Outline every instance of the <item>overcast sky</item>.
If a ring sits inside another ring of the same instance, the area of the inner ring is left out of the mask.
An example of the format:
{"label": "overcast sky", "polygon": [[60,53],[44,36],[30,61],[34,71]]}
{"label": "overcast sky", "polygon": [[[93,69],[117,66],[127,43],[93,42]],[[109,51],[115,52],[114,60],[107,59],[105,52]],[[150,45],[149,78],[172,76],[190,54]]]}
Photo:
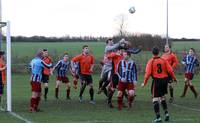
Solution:
{"label": "overcast sky", "polygon": [[[166,31],[166,0],[2,0],[2,13],[4,21],[9,20],[11,21],[11,34],[17,36],[15,35],[31,36],[35,35],[50,36],[64,36],[68,35],[75,36],[111,36],[117,33],[118,23],[117,25],[116,17],[123,13],[126,17],[127,26],[126,30],[130,32],[137,33],[149,33],[154,34],[165,35]],[[169,0],[169,37],[180,38],[184,37],[189,38],[200,38],[200,0]],[[136,12],[133,14],[128,13],[128,9],[132,6],[136,7]]]}

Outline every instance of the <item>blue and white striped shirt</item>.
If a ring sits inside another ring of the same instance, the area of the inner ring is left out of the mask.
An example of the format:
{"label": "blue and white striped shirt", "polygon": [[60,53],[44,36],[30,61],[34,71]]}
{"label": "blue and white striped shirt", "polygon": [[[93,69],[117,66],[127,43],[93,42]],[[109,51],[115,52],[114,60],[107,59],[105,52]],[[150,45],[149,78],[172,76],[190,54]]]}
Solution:
{"label": "blue and white striped shirt", "polygon": [[32,59],[30,63],[31,71],[32,75],[31,76],[31,81],[34,82],[41,82],[43,68],[45,67],[49,68],[53,65],[51,64],[48,65],[44,63],[41,58],[37,57],[33,59]]}
{"label": "blue and white striped shirt", "polygon": [[69,61],[65,62],[64,60],[62,60],[58,61],[58,62],[55,66],[55,67],[57,70],[57,76],[64,77],[65,77],[68,71],[69,71],[70,65],[71,65]]}
{"label": "blue and white striped shirt", "polygon": [[182,62],[185,66],[185,72],[188,73],[194,73],[194,69],[196,65],[197,67],[199,64],[199,62],[197,58],[195,57],[197,56],[191,55],[187,55],[183,58]]}
{"label": "blue and white striped shirt", "polygon": [[125,82],[135,82],[133,83],[137,82],[137,70],[136,63],[132,60],[124,61],[126,60],[121,60],[118,65],[117,73],[120,81],[124,80],[122,81]]}

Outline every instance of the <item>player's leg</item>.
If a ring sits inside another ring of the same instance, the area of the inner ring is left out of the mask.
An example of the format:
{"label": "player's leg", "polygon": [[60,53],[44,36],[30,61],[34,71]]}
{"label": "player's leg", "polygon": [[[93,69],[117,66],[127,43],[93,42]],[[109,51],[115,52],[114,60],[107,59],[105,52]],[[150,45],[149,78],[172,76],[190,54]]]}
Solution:
{"label": "player's leg", "polygon": [[74,89],[77,89],[77,87],[79,76],[78,75],[74,75],[73,78],[73,85]]}
{"label": "player's leg", "polygon": [[118,106],[118,110],[121,110],[122,109],[123,97],[122,99],[123,91],[120,91],[118,88],[117,98]]}
{"label": "player's leg", "polygon": [[160,79],[153,79],[151,89],[152,96],[153,98],[152,97],[153,106],[156,117],[154,121],[152,122],[161,122],[160,109],[159,100],[161,96],[159,95],[161,95],[161,91],[162,89],[160,84],[162,83],[158,80]]}
{"label": "player's leg", "polygon": [[119,79],[117,74],[113,74],[115,75],[112,75],[112,79],[109,90],[108,95],[108,104],[110,108],[113,108],[114,107],[112,103],[112,98],[116,88],[117,88],[118,83]]}
{"label": "player's leg", "polygon": [[161,96],[160,102],[161,100],[161,104],[165,114],[165,121],[169,121],[169,116],[167,104],[165,96],[163,96],[162,98]]}
{"label": "player's leg", "polygon": [[60,83],[61,85],[61,80],[59,79],[57,78],[59,77],[57,77],[55,89],[55,98],[58,99],[59,91]]}
{"label": "player's leg", "polygon": [[129,90],[128,93],[128,105],[130,109],[132,106],[132,104],[134,100],[134,90]]}
{"label": "player's leg", "polygon": [[189,86],[195,97],[196,99],[198,96],[198,94],[193,84],[192,85],[192,80],[189,80]]}
{"label": "player's leg", "polygon": [[66,99],[70,100],[71,99],[70,95],[70,91],[71,85],[70,87],[70,82],[67,82],[66,85]]}
{"label": "player's leg", "polygon": [[42,75],[46,77],[43,78],[44,88],[44,96],[45,102],[47,100],[48,88],[49,76],[47,75]]}
{"label": "player's leg", "polygon": [[189,83],[189,81],[186,77],[185,80],[184,89],[182,95],[179,97],[185,97],[186,94],[188,89]]}
{"label": "player's leg", "polygon": [[79,96],[79,101],[82,102],[83,101],[82,96],[87,84],[86,82],[85,75],[81,75],[81,79],[80,77],[81,81],[81,84]]}
{"label": "player's leg", "polygon": [[128,104],[130,109],[132,106],[132,104],[134,100],[135,91],[134,88],[134,84],[133,83],[129,83],[128,86],[127,91],[128,89]]}
{"label": "player's leg", "polygon": [[94,93],[93,84],[93,80],[91,75],[88,75],[86,78],[87,82],[86,82],[89,86],[90,102],[91,104],[95,104],[94,97]]}
{"label": "player's leg", "polygon": [[174,91],[173,86],[173,81],[171,76],[169,76],[168,79],[168,86],[170,94],[170,98],[169,101],[171,104],[174,100],[173,89]]}
{"label": "player's leg", "polygon": [[41,91],[41,84],[38,82],[31,82],[32,94],[30,102],[30,107],[29,111],[31,112],[35,112],[37,109],[39,104],[40,98],[39,99],[40,95],[39,95]]}
{"label": "player's leg", "polygon": [[159,97],[153,97],[152,103],[153,101],[153,106],[156,117],[154,121],[155,122],[161,122],[160,110],[159,101]]}

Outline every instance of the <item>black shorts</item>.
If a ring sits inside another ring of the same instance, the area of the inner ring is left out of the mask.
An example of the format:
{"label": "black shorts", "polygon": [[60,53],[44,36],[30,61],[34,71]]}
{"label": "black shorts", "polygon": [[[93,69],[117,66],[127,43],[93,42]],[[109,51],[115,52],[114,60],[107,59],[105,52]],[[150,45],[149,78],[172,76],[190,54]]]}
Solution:
{"label": "black shorts", "polygon": [[117,87],[119,80],[119,78],[117,74],[113,74],[112,77],[112,87],[115,88]]}
{"label": "black shorts", "polygon": [[168,82],[168,78],[153,78],[151,89],[152,96],[155,97],[161,97],[167,94]]}
{"label": "black shorts", "polygon": [[80,73],[80,78],[82,82],[82,84],[86,83],[88,85],[93,83],[93,80],[91,75],[81,74]]}
{"label": "black shorts", "polygon": [[49,83],[49,75],[47,75],[43,74],[42,77],[42,82],[45,83]]}
{"label": "black shorts", "polygon": [[167,78],[168,83],[171,83],[169,84],[173,83],[173,80],[171,76],[169,74]]}

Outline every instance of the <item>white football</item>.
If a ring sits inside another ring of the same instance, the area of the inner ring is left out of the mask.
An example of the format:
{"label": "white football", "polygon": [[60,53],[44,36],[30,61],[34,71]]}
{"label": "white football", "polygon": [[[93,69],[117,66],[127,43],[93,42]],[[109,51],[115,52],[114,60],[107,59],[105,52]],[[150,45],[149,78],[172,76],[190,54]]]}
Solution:
{"label": "white football", "polygon": [[134,12],[135,14],[136,9],[135,11],[135,7],[130,7],[129,9],[129,13],[133,14]]}

